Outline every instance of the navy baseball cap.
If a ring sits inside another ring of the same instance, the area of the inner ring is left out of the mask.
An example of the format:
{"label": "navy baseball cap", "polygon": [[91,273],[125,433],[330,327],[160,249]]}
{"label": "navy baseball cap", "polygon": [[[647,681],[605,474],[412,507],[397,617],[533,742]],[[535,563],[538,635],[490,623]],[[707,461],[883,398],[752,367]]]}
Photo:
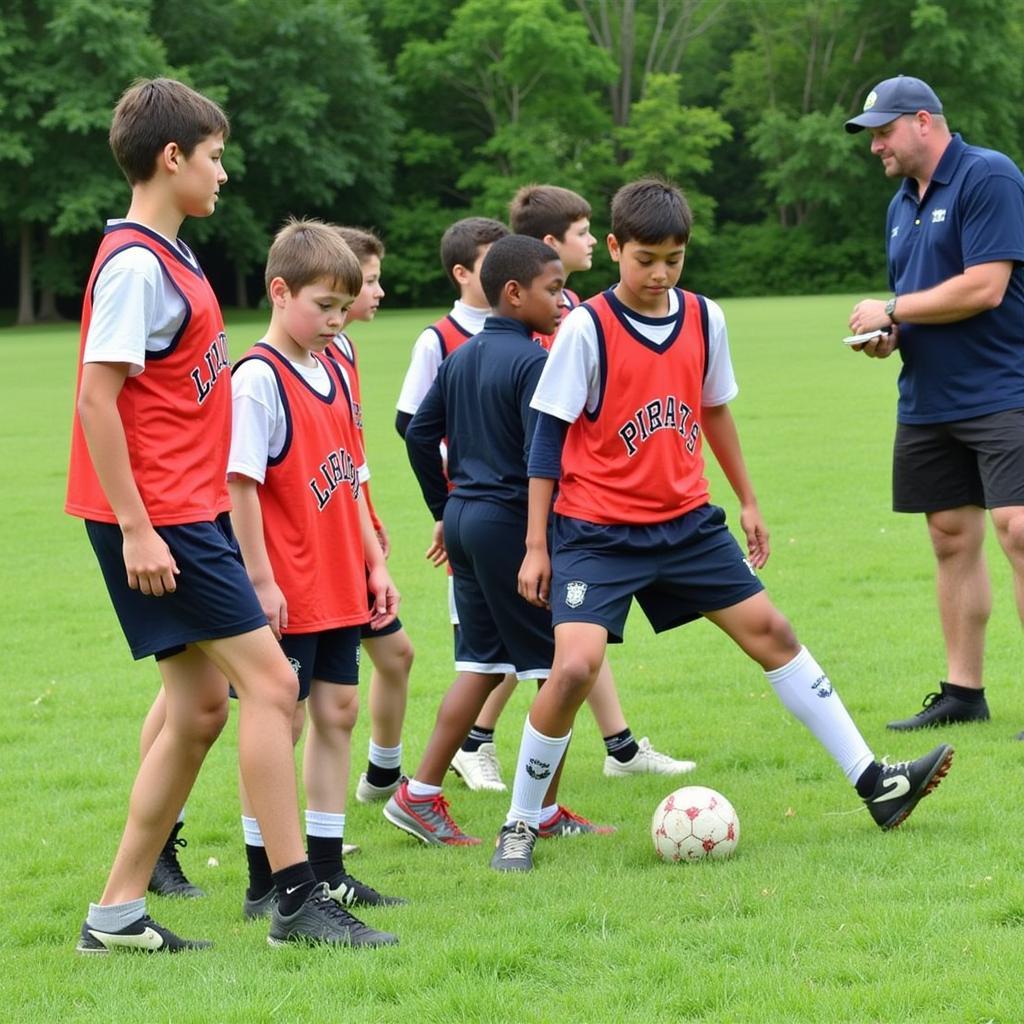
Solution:
{"label": "navy baseball cap", "polygon": [[845,121],[845,128],[848,133],[855,133],[867,128],[877,128],[889,123],[902,114],[914,113],[923,110],[933,114],[942,114],[943,108],[937,95],[929,85],[918,78],[901,75],[881,82],[866,96],[862,114]]}

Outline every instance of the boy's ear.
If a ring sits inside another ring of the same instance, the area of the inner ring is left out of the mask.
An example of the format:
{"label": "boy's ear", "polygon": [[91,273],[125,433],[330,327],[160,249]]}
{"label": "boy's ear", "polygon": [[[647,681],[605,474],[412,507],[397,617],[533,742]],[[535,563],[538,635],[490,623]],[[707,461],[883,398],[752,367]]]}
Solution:
{"label": "boy's ear", "polygon": [[621,257],[621,249],[617,239],[614,234],[609,233],[606,240],[609,253],[612,260],[617,263]]}
{"label": "boy's ear", "polygon": [[283,306],[285,299],[290,295],[290,291],[284,279],[280,277],[274,277],[271,281],[268,290],[269,296],[272,304],[277,307]]}
{"label": "boy's ear", "polygon": [[560,253],[560,249],[565,239],[560,239],[548,232],[543,238],[542,241],[547,245],[555,250],[555,251]]}
{"label": "boy's ear", "polygon": [[509,304],[515,308],[521,307],[523,300],[523,287],[521,283],[515,279],[511,279],[504,284],[503,293]]}
{"label": "boy's ear", "polygon": [[452,277],[461,285],[467,283],[473,272],[462,264],[458,263],[452,267]]}
{"label": "boy's ear", "polygon": [[178,172],[183,156],[179,146],[176,142],[169,142],[163,148],[158,159],[163,170],[172,174]]}

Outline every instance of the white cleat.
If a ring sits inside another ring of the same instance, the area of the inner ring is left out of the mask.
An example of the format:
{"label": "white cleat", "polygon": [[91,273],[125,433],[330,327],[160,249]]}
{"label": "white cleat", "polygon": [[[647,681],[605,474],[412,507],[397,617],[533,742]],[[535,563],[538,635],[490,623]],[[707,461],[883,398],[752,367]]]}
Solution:
{"label": "white cleat", "polygon": [[461,749],[457,751],[451,762],[451,769],[464,781],[468,788],[475,791],[485,791],[504,792],[507,788],[500,775],[500,769],[494,742],[484,742],[476,752],[467,752]]}
{"label": "white cleat", "polygon": [[631,760],[623,763],[608,754],[605,759],[603,773],[607,777],[623,777],[639,774],[650,774],[668,776],[684,774],[696,769],[696,762],[689,760],[678,760],[653,749],[648,738],[644,737],[638,743],[639,749]]}
{"label": "white cleat", "polygon": [[369,783],[365,772],[360,775],[356,790],[356,797],[357,801],[364,804],[381,801],[386,801],[398,788],[402,780],[401,776],[392,784],[381,787]]}

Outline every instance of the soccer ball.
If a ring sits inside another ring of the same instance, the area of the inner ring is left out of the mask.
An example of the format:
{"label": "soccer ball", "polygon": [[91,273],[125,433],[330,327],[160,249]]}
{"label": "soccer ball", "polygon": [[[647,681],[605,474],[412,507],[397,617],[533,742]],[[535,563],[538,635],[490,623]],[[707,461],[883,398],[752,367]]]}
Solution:
{"label": "soccer ball", "polygon": [[678,789],[666,797],[657,807],[652,820],[651,831],[656,853],[660,859],[671,862],[700,860],[705,858],[722,859],[732,854],[739,840],[740,828],[738,817],[731,803],[717,791],[701,786],[689,786]]}

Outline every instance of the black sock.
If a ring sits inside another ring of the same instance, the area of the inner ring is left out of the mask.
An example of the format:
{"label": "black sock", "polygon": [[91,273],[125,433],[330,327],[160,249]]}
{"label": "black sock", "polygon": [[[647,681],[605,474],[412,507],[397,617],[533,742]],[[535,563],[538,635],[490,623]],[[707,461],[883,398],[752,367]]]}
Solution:
{"label": "black sock", "polygon": [[401,776],[401,767],[381,767],[370,760],[367,764],[366,781],[370,784],[377,787],[386,787],[398,781]]}
{"label": "black sock", "polygon": [[494,738],[495,730],[482,727],[478,725],[474,725],[462,745],[461,749],[466,752],[470,753],[477,752],[483,743],[493,742]]}
{"label": "black sock", "polygon": [[343,859],[342,855],[343,841],[342,837],[324,837],[307,835],[307,847],[310,865],[317,882],[326,881],[331,879],[338,874],[339,870],[343,871]]}
{"label": "black sock", "polygon": [[283,915],[288,916],[298,911],[315,887],[317,882],[309,863],[305,860],[273,873],[272,877],[274,886],[278,894],[278,910]]}
{"label": "black sock", "polygon": [[942,682],[941,686],[943,693],[948,694],[968,703],[981,703],[984,699],[984,688],[975,689],[954,684],[947,682]]}
{"label": "black sock", "polygon": [[876,761],[866,768],[856,782],[855,787],[858,794],[862,799],[868,799],[873,793],[882,769],[882,765]]}
{"label": "black sock", "polygon": [[633,759],[637,754],[639,747],[628,725],[622,732],[604,738],[604,743],[608,754],[621,763],[625,763]]}
{"label": "black sock", "polygon": [[263,896],[273,888],[274,883],[269,861],[264,846],[251,846],[246,844],[245,849],[249,873],[249,882],[247,897],[253,901]]}

